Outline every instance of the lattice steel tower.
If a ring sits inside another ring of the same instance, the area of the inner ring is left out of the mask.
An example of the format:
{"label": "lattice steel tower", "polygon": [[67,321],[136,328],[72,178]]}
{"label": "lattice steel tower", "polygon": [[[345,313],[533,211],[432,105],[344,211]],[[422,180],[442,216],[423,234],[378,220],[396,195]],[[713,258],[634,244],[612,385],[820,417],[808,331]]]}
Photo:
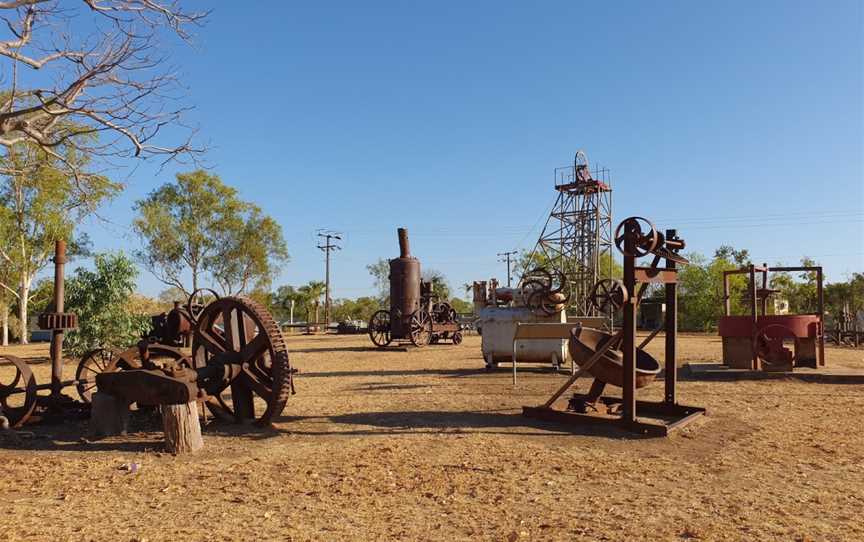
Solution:
{"label": "lattice steel tower", "polygon": [[550,266],[553,270],[561,272],[567,278],[571,294],[569,308],[579,316],[597,316],[597,312],[587,300],[597,279],[612,276],[612,192],[608,169],[596,169],[591,172],[585,153],[580,150],[575,154],[573,166],[555,168],[555,189],[558,193],[557,199],[538,241],[532,253],[532,261]]}

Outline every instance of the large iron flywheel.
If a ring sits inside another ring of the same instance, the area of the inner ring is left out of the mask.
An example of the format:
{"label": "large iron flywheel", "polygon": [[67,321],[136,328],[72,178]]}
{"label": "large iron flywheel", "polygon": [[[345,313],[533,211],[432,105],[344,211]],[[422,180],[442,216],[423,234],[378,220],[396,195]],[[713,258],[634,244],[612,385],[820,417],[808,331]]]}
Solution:
{"label": "large iron flywheel", "polygon": [[282,412],[292,391],[292,374],[286,342],[278,325],[266,309],[255,301],[242,297],[222,297],[206,306],[198,316],[192,343],[192,355],[196,369],[225,364],[224,376],[218,377],[207,386],[208,396],[206,403],[211,412],[219,418],[240,422],[254,419],[258,425],[266,425]]}

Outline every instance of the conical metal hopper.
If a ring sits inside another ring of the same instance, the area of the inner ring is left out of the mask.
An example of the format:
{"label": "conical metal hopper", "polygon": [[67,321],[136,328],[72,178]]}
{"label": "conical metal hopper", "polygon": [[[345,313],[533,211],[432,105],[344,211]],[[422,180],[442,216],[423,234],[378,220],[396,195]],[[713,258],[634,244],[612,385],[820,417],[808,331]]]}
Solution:
{"label": "conical metal hopper", "polygon": [[[575,363],[581,366],[591,358],[597,350],[612,340],[613,335],[599,330],[583,327],[576,327],[571,332],[569,343],[569,350]],[[619,387],[623,387],[623,353],[619,350],[610,349],[587,371],[595,378],[605,383]],[[652,382],[661,369],[660,363],[644,350],[636,349],[636,388],[641,388]]]}

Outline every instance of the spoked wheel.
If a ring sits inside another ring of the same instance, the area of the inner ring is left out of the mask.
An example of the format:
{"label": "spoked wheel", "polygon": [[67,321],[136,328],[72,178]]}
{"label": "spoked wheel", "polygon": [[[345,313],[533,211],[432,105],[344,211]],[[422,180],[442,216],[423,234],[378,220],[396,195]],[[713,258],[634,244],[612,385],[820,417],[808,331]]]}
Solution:
{"label": "spoked wheel", "polygon": [[421,309],[412,313],[410,321],[410,339],[413,345],[417,347],[423,347],[430,343],[432,336],[432,319],[430,315],[427,311]]}
{"label": "spoked wheel", "polygon": [[606,278],[595,283],[592,289],[589,299],[591,303],[599,312],[611,314],[620,310],[629,299],[629,294],[624,284],[621,280]]}
{"label": "spoked wheel", "polygon": [[753,347],[765,370],[792,370],[797,363],[796,355],[799,345],[799,340],[791,329],[781,324],[771,324],[758,331],[754,336]]}
{"label": "spoked wheel", "polygon": [[[653,223],[642,217],[634,216],[626,219],[619,224],[616,229],[614,235],[616,247],[625,255],[635,257],[642,257],[655,250],[659,245],[659,234]],[[633,253],[628,253],[626,247],[628,239],[628,231],[632,237],[633,245]]]}
{"label": "spoked wheel", "polygon": [[233,421],[256,420],[257,425],[265,425],[282,412],[292,391],[292,372],[286,343],[279,327],[266,309],[251,299],[240,297],[223,297],[211,303],[201,312],[193,338],[193,357],[196,368],[225,366],[220,377],[211,379],[205,386],[209,397],[206,404],[216,417]]}
{"label": "spoked wheel", "polygon": [[461,331],[457,331],[453,334],[452,339],[452,341],[454,345],[458,345],[462,343],[463,337]]}
{"label": "spoked wheel", "polygon": [[209,288],[199,288],[191,293],[187,301],[186,307],[193,326],[196,325],[202,311],[207,304],[208,298],[216,300],[220,299],[220,295],[216,291]]}
{"label": "spoked wheel", "polygon": [[386,310],[378,310],[371,318],[368,327],[370,338],[375,345],[379,347],[386,347],[392,341],[391,334],[391,323],[390,312]]}
{"label": "spoked wheel", "polygon": [[96,388],[96,375],[105,372],[113,372],[118,370],[118,353],[112,350],[99,348],[91,351],[85,354],[79,362],[75,375],[77,391],[82,401],[86,403],[91,403],[92,395]]}
{"label": "spoked wheel", "polygon": [[8,420],[10,427],[15,428],[21,427],[33,413],[37,402],[37,386],[35,378],[28,365],[22,359],[7,355],[0,355],[0,368],[5,373],[4,365],[11,364],[15,369],[15,374],[7,378],[0,376],[0,414]]}

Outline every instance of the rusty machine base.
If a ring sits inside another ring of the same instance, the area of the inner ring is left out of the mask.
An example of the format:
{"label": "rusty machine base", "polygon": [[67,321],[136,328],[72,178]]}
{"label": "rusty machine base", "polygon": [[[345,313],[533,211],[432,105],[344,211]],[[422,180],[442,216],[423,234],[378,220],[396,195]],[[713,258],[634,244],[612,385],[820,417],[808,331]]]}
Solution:
{"label": "rusty machine base", "polygon": [[[697,419],[706,413],[706,408],[671,403],[642,401],[636,400],[637,411],[659,421],[652,422],[641,419],[629,421],[620,416],[593,414],[556,410],[550,407],[523,407],[523,415],[535,419],[571,425],[616,426],[631,432],[653,437],[663,437]],[[615,407],[621,405],[621,398],[603,396],[598,399],[608,407]]]}
{"label": "rusty machine base", "polygon": [[[610,426],[647,436],[663,437],[706,414],[706,408],[679,404],[677,398],[677,264],[687,264],[687,259],[677,253],[684,248],[684,241],[671,229],[662,234],[648,221],[640,217],[631,217],[621,223],[615,231],[616,246],[624,255],[623,280],[604,279],[595,284],[590,300],[596,308],[607,306],[623,312],[623,327],[615,334],[580,326],[573,327],[568,345],[571,355],[579,368],[542,406],[523,406],[523,416],[571,425]],[[665,321],[637,346],[636,341],[636,310],[647,288],[651,283],[664,285],[666,309]],[[636,400],[636,390],[650,384],[661,371],[661,364],[643,349],[662,331],[665,335],[664,398],[661,402]],[[565,411],[551,408],[579,378],[590,374],[594,379],[588,393],[575,393],[569,401]],[[622,388],[622,398],[604,396],[603,391],[607,384]],[[637,259],[648,254],[654,255],[650,267],[637,267]],[[665,260],[665,266],[658,265]]]}

